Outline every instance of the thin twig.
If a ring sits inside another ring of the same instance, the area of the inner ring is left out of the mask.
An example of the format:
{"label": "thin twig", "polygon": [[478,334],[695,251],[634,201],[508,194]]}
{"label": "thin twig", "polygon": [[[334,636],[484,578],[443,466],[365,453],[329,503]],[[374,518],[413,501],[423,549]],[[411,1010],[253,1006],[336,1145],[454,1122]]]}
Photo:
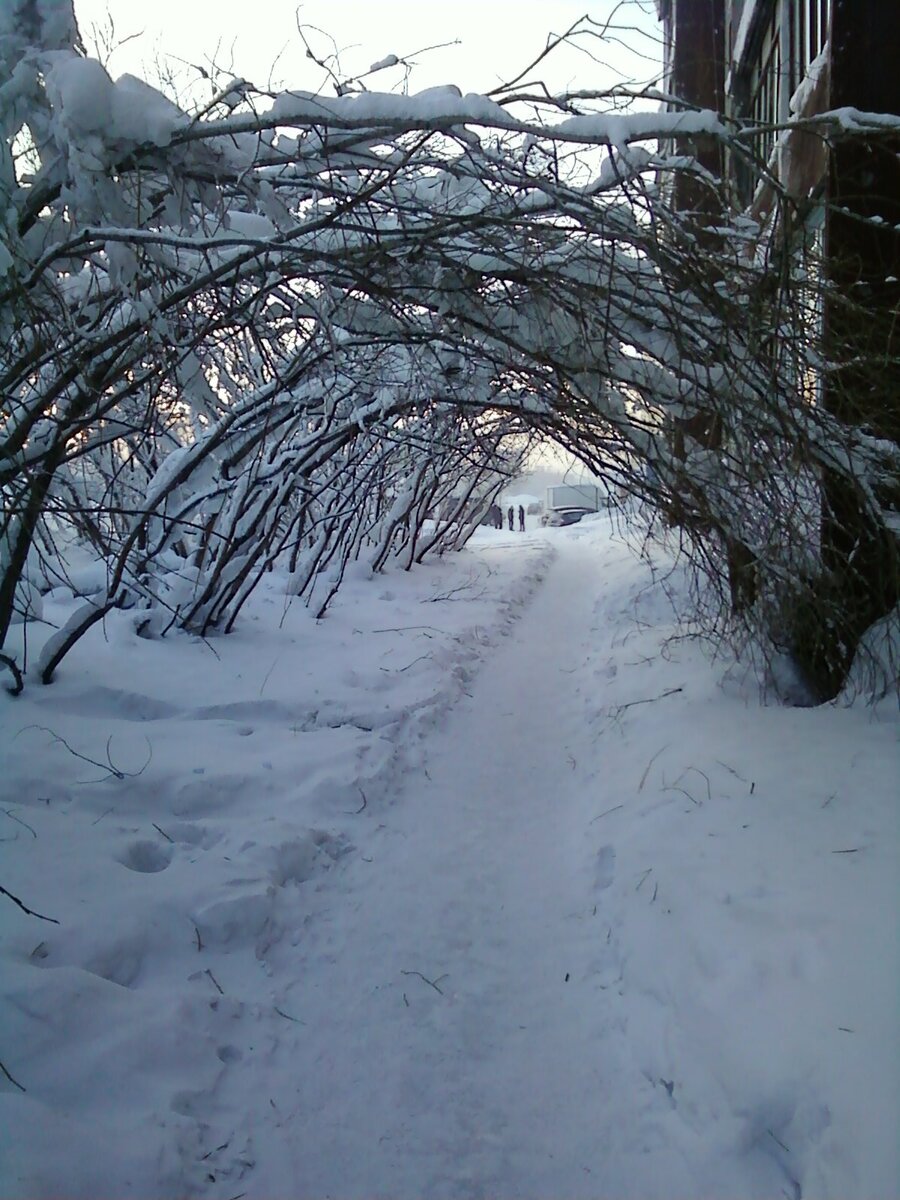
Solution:
{"label": "thin twig", "polygon": [[686,774],[692,771],[700,775],[706,781],[707,795],[707,799],[711,802],[711,786],[709,778],[703,771],[693,766],[690,766],[685,769],[675,782],[677,785]]}
{"label": "thin twig", "polygon": [[265,676],[260,687],[258,695],[261,698],[271,675],[273,672],[279,660],[279,656],[277,655]]}
{"label": "thin twig", "polygon": [[668,748],[670,744],[665,744],[652,756],[645,769],[640,781],[638,788],[638,792],[641,792],[652,767],[657,758]]}
{"label": "thin twig", "polygon": [[6,896],[10,899],[21,909],[27,914],[42,920],[59,925],[59,920],[45,916],[27,907],[24,903],[5,888],[0,885],[0,893]]}
{"label": "thin twig", "polygon": [[212,1149],[203,1155],[202,1154],[200,1161],[207,1161],[213,1154],[221,1152],[229,1146],[229,1140]]}
{"label": "thin twig", "polygon": [[673,695],[683,692],[684,688],[681,686],[669,689],[660,694],[659,696],[641,699],[620,705],[614,706],[610,713],[611,719],[616,719],[627,710],[638,705],[653,703]]}
{"label": "thin twig", "polygon": [[790,1153],[789,1148],[773,1133],[771,1129],[767,1129],[766,1131],[769,1135],[785,1152]]}
{"label": "thin twig", "polygon": [[[50,728],[36,724],[23,727],[16,736],[28,730],[35,729],[47,733],[57,742],[61,743],[70,754],[77,758],[103,770],[118,780],[123,781],[127,778],[136,778],[144,772],[152,760],[153,752],[149,739],[145,738],[148,746],[148,757],[139,770],[132,772],[123,771],[114,764],[111,758],[110,751],[112,740],[112,734],[108,737],[106,745],[107,762],[103,763],[77,751],[62,737]],[[101,780],[83,781],[89,783],[102,782],[105,777]]]}
{"label": "thin twig", "polygon": [[675,784],[665,786],[662,790],[665,791],[676,791],[682,794],[697,806],[702,806],[702,802],[697,800],[685,789]]}
{"label": "thin twig", "polygon": [[26,822],[17,816],[10,810],[4,810],[5,814],[10,818],[26,828],[36,840],[38,835],[34,829]]}
{"label": "thin twig", "polygon": [[621,803],[603,812],[592,818],[589,824],[593,824],[594,822],[611,813],[624,808],[624,804]]}
{"label": "thin twig", "polygon": [[419,661],[422,661],[433,657],[429,654],[424,654],[419,656],[403,667],[399,668],[397,673],[404,672],[408,670]]}
{"label": "thin twig", "polygon": [[428,631],[441,634],[448,637],[457,642],[462,642],[461,637],[451,634],[444,630],[428,625],[411,625],[404,627],[390,627],[370,630],[369,632],[373,634],[414,631]]}
{"label": "thin twig", "polygon": [[161,829],[159,825],[152,821],[153,828],[170,843],[174,844],[174,840],[162,829]]}
{"label": "thin twig", "polygon": [[282,1010],[278,1006],[273,1006],[276,1013],[285,1019],[298,1024],[305,1025],[306,1023],[300,1019],[290,1015]]}
{"label": "thin twig", "polygon": [[743,782],[748,782],[748,780],[737,772],[733,767],[721,760],[716,759],[715,761],[734,776]]}
{"label": "thin twig", "polygon": [[24,1093],[27,1089],[16,1080],[10,1073],[2,1062],[0,1062],[0,1069],[8,1080],[17,1088]]}
{"label": "thin twig", "polygon": [[18,732],[22,733],[32,728],[47,733],[57,742],[61,743],[70,754],[79,759],[106,771],[122,781],[126,776],[110,764],[100,762],[73,749],[65,739],[47,727],[40,725],[28,725]]}
{"label": "thin twig", "polygon": [[212,972],[208,967],[205,972],[209,977],[218,991],[221,996],[225,994]]}
{"label": "thin twig", "polygon": [[[406,971],[404,970],[400,973],[405,976],[416,976],[423,980],[427,984],[440,994],[444,994],[438,984],[438,983],[428,978],[418,971]],[[446,975],[439,977],[439,980],[447,977]]]}

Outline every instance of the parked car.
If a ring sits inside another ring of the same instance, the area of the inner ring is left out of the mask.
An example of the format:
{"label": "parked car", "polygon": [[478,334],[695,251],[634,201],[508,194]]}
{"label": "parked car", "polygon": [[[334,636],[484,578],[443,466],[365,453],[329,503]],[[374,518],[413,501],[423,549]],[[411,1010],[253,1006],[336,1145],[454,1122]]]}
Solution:
{"label": "parked car", "polygon": [[544,513],[541,518],[541,525],[555,527],[570,525],[578,522],[585,516],[596,511],[586,507],[567,507],[551,510]]}

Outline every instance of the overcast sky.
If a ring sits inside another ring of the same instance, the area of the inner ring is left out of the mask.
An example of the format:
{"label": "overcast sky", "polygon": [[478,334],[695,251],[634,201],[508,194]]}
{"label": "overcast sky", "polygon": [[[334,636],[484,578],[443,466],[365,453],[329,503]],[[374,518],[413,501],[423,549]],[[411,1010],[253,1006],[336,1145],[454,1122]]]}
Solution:
{"label": "overcast sky", "polygon": [[[487,91],[514,75],[545,47],[548,33],[562,33],[587,12],[596,21],[606,21],[615,10],[620,41],[603,45],[595,38],[583,38],[581,50],[566,48],[557,52],[536,73],[553,89],[606,86],[625,75],[645,80],[657,74],[654,60],[626,54],[620,42],[639,47],[644,55],[653,56],[658,33],[653,0],[482,0],[308,0],[300,5],[290,0],[74,0],[84,41],[92,48],[94,27],[103,28],[112,17],[116,41],[141,33],[112,54],[107,65],[114,77],[127,71],[154,81],[154,61],[159,51],[207,68],[211,60],[260,86],[290,86],[315,90],[323,84],[323,72],[306,58],[296,22],[325,31],[306,30],[316,56],[325,57],[338,48],[344,74],[358,74],[389,54],[410,58],[417,64],[408,85],[410,91],[452,82],[465,91]],[[374,90],[396,90],[403,86],[404,71],[399,66],[366,79],[366,86]],[[621,26],[638,26],[642,33],[625,31]],[[424,53],[425,47],[457,43]]]}

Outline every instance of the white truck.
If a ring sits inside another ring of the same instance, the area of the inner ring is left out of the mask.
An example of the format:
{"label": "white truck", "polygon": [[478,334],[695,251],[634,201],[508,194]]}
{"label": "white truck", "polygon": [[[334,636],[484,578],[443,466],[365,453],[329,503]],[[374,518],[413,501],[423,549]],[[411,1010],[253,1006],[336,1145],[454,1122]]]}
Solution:
{"label": "white truck", "polygon": [[591,511],[600,511],[600,489],[597,485],[589,484],[582,484],[576,485],[566,484],[546,487],[546,496],[545,511],[549,513],[557,510],[571,508],[579,508]]}

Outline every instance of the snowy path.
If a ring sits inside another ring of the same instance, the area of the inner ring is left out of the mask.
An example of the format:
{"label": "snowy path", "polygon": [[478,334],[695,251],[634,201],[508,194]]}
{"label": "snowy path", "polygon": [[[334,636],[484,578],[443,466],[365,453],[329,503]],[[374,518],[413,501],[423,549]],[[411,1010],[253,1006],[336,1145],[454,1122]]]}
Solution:
{"label": "snowy path", "polygon": [[[612,846],[589,858],[581,821],[587,788],[595,793],[597,812],[604,808],[602,786],[587,781],[581,767],[595,757],[596,730],[588,722],[585,695],[599,560],[567,540],[541,591],[433,743],[425,778],[413,780],[382,822],[370,857],[348,867],[352,915],[312,925],[298,948],[298,981],[284,1007],[309,1023],[279,1050],[292,1059],[295,1095],[272,1097],[279,1113],[287,1109],[294,1178],[310,1196],[597,1196],[597,1174],[620,1194],[624,1183],[606,1163],[612,1133],[603,1123],[623,1103],[610,1100],[620,1086],[603,991],[618,978],[615,940],[604,918],[603,897],[616,865]],[[273,1146],[265,1152],[256,1136],[257,1163],[264,1175]],[[303,979],[305,960],[317,966]]]}
{"label": "snowy path", "polygon": [[[324,624],[285,602],[277,578],[215,655],[183,638],[151,643],[134,635],[127,613],[113,614],[55,686],[0,700],[5,777],[2,884],[61,924],[55,926],[3,906],[0,1061],[16,1082],[0,1078],[0,1192],[12,1200],[191,1197],[207,1200],[696,1200],[882,1200],[898,1194],[900,939],[897,935],[897,715],[835,706],[814,710],[761,705],[753,677],[679,637],[666,591],[599,520],[532,539],[486,531],[465,554],[374,579],[361,576]],[[129,775],[91,770],[58,740],[99,764],[109,752]],[[680,586],[664,553],[659,574]]]}

